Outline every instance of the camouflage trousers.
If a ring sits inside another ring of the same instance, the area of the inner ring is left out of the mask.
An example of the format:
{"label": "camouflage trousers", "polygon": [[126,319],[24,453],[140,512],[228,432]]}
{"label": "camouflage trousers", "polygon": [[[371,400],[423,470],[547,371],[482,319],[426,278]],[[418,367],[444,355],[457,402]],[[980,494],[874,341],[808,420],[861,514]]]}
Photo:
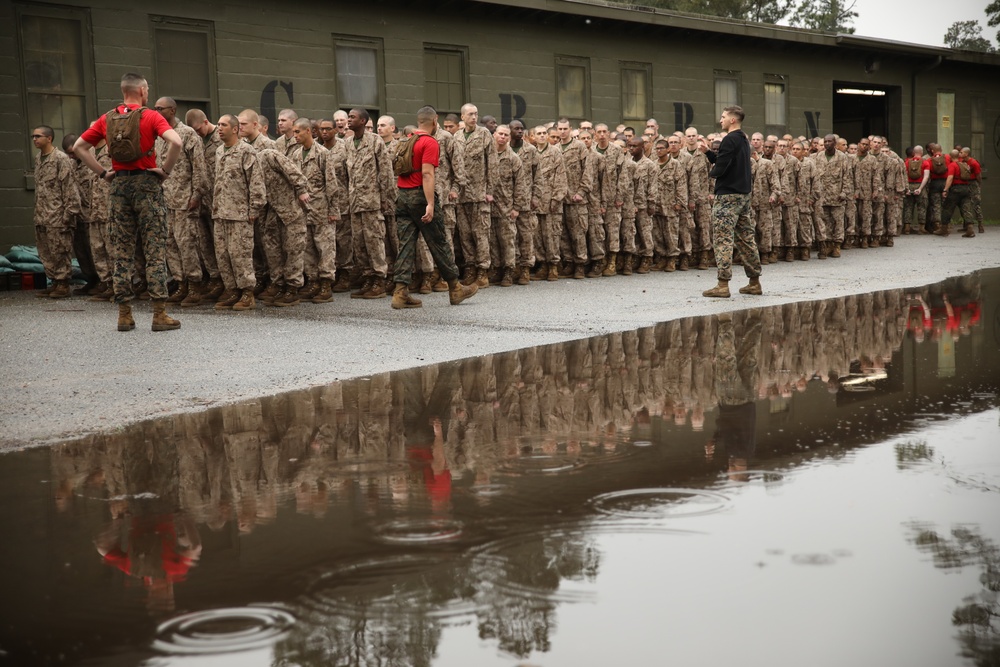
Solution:
{"label": "camouflage trousers", "polygon": [[590,259],[594,261],[602,261],[605,255],[606,243],[606,232],[603,217],[599,208],[588,208],[588,219],[587,240]]}
{"label": "camouflage trousers", "polygon": [[713,208],[713,229],[714,251],[718,269],[717,273],[719,280],[728,281],[732,276],[731,268],[734,244],[740,253],[746,275],[751,278],[759,277],[761,273],[759,254],[755,239],[755,230],[751,218],[750,194],[724,194],[716,196]]}
{"label": "camouflage trousers", "polygon": [[516,262],[518,266],[527,267],[532,267],[535,263],[536,259],[535,254],[535,241],[538,225],[537,217],[534,212],[526,211],[520,214],[516,221],[517,241],[516,245],[517,253]]}
{"label": "camouflage trousers", "polygon": [[653,253],[653,242],[652,238],[653,216],[644,208],[636,210],[635,218],[635,234],[637,247],[632,251],[642,257],[652,257]]}
{"label": "camouflage trousers", "polygon": [[973,205],[973,209],[975,217],[975,222],[982,226],[984,220],[982,208],[982,195],[981,184],[977,181],[973,181],[969,185]]}
{"label": "camouflage trousers", "polygon": [[175,281],[190,280],[196,282],[201,282],[203,276],[201,259],[199,255],[199,243],[197,237],[200,233],[198,211],[168,209],[168,230],[167,263],[169,271]]}
{"label": "camouflage trousers", "polygon": [[620,230],[620,252],[633,255],[636,251],[636,221],[637,211],[634,209],[623,209]]}
{"label": "camouflage trousers", "polygon": [[[541,260],[547,263],[557,263],[561,260],[560,249],[560,244],[562,225],[562,218],[561,205],[559,205],[559,211],[546,214],[537,213],[538,227],[538,250]],[[557,207],[554,204],[553,209]]]}
{"label": "camouflage trousers", "polygon": [[847,210],[855,209],[858,222],[856,228],[856,233],[862,236],[871,236],[873,227],[873,217],[874,215],[872,197],[867,195],[858,199],[854,205],[848,203]]}
{"label": "camouflage trousers", "polygon": [[50,226],[35,226],[35,238],[39,256],[47,277],[51,280],[70,280],[72,276],[72,263],[74,230],[70,227],[48,225]]}
{"label": "camouflage trousers", "polygon": [[814,220],[815,238],[816,242],[824,242],[828,241],[843,242],[844,238],[844,206],[830,206],[817,204],[815,208]]}
{"label": "camouflage trousers", "polygon": [[334,280],[336,268],[336,225],[330,222],[314,225],[306,224],[304,242],[305,249],[303,271],[310,280],[321,279]]}
{"label": "camouflage trousers", "polygon": [[269,275],[269,269],[263,244],[264,226],[264,221],[271,206],[265,206],[264,210],[253,224],[253,239],[252,258],[255,276],[255,280],[259,282],[266,282]]}
{"label": "camouflage trousers", "polygon": [[[426,242],[423,236],[418,236],[417,246],[416,269],[423,273],[429,273],[433,271],[435,267],[434,261]],[[446,204],[442,206],[442,215],[446,233],[446,238],[449,246],[454,254],[454,238],[457,221],[457,212],[455,204]]]}
{"label": "camouflage trousers", "polygon": [[490,268],[490,249],[489,242],[491,223],[490,204],[485,202],[469,202],[459,203],[457,207],[457,221],[458,235],[466,267],[474,267],[486,269]]}
{"label": "camouflage trousers", "polygon": [[945,179],[931,179],[928,183],[927,187],[929,207],[928,205],[929,218],[929,222],[936,224],[941,224],[942,220],[942,212],[944,200],[943,193]]}
{"label": "camouflage trousers", "polygon": [[274,210],[269,208],[265,217],[263,229],[263,245],[270,271],[271,282],[297,288],[303,285],[304,260],[306,243],[306,225],[302,215],[297,215],[294,219],[287,223],[280,218]]}
{"label": "camouflage trousers", "polygon": [[611,204],[606,210],[603,217],[605,228],[606,248],[607,252],[619,252],[621,240],[622,212],[622,208]]}
{"label": "camouflage trousers", "polygon": [[111,282],[112,266],[109,253],[110,241],[109,223],[93,221],[89,224],[88,231],[91,254],[99,280],[105,282]]}
{"label": "camouflage trousers", "polygon": [[254,225],[246,221],[236,221],[215,219],[214,232],[217,261],[224,286],[228,289],[253,289],[258,281],[254,269]]}
{"label": "camouflage trousers", "polygon": [[199,216],[197,241],[199,245],[199,254],[204,268],[210,278],[214,279],[219,278],[219,272],[214,244],[214,226],[211,215],[211,209],[203,203]]}
{"label": "camouflage trousers", "polygon": [[339,219],[336,224],[336,237],[337,257],[336,262],[337,270],[349,273],[354,267],[353,246],[351,218],[349,211],[341,211]]}
{"label": "camouflage trousers", "polygon": [[963,226],[975,224],[976,221],[972,198],[969,186],[965,184],[953,184],[944,200],[944,207],[942,219],[942,225],[947,227],[950,223],[957,208],[960,212]]}
{"label": "camouflage trousers", "polygon": [[815,211],[813,207],[806,204],[800,204],[798,212],[798,247],[803,248],[810,248],[814,240],[814,233],[815,225],[814,221]]}
{"label": "camouflage trousers", "polygon": [[384,215],[384,223],[386,231],[385,242],[385,251],[387,270],[387,275],[391,274],[398,254],[399,245],[395,214],[392,213]]}
{"label": "camouflage trousers", "polygon": [[89,283],[95,283],[99,280],[98,276],[91,253],[89,238],[89,231],[90,221],[85,219],[81,216],[77,216],[73,238],[73,253],[76,257],[78,261],[79,267],[84,279]]}
{"label": "camouflage trousers", "polygon": [[759,240],[758,244],[760,252],[767,253],[771,252],[772,248],[773,220],[771,206],[767,203],[757,206],[753,206],[753,211],[756,222],[756,233]]}
{"label": "camouflage trousers", "polygon": [[798,204],[787,205],[782,207],[782,245],[786,247],[793,248],[799,246],[799,229],[800,223],[799,208]]}
{"label": "camouflage trousers", "polygon": [[434,216],[430,222],[424,223],[421,219],[425,213],[427,204],[422,188],[399,189],[396,205],[397,236],[399,240],[399,253],[395,264],[393,279],[396,284],[410,284],[414,267],[418,235],[424,239],[430,253],[444,280],[449,281],[457,279],[459,275],[452,248],[448,240],[448,231],[444,223],[443,214],[440,204],[435,201]]}
{"label": "camouflage trousers", "polygon": [[712,216],[710,203],[707,199],[701,198],[694,201],[695,208],[692,212],[689,205],[688,215],[693,219],[693,227],[689,226],[692,243],[692,251],[697,252],[710,251],[712,248],[711,231],[712,227]]}
{"label": "camouflage trousers", "polygon": [[167,213],[160,178],[153,173],[144,172],[133,175],[118,174],[112,179],[109,211],[114,297],[115,303],[125,303],[133,298],[132,283],[133,271],[136,267],[136,247],[138,238],[144,260],[144,270],[148,291],[153,300],[163,300],[169,296],[167,286],[168,276],[166,262],[167,232]]}
{"label": "camouflage trousers", "polygon": [[920,183],[908,183],[908,194],[903,197],[903,224],[910,227],[915,231],[924,226],[926,219],[927,203],[927,194],[926,190],[922,190],[919,195],[913,194],[920,185]]}
{"label": "camouflage trousers", "polygon": [[885,221],[885,235],[890,236],[898,236],[902,223],[902,195],[897,195],[893,193],[889,195],[884,207],[885,211],[884,215]]}
{"label": "camouflage trousers", "polygon": [[513,268],[515,264],[515,248],[517,228],[515,220],[506,215],[491,215],[490,244],[490,260],[492,268]]}
{"label": "camouflage trousers", "polygon": [[690,228],[687,222],[675,210],[663,215],[654,215],[652,233],[655,255],[675,258],[682,254],[691,255],[693,247]]}
{"label": "camouflage trousers", "polygon": [[845,237],[854,236],[862,232],[859,231],[859,211],[861,200],[857,200],[849,199],[845,209]]}
{"label": "camouflage trousers", "polygon": [[587,203],[563,204],[563,227],[561,235],[561,252],[563,261],[585,264],[588,260],[587,237],[589,222]]}
{"label": "camouflage trousers", "polygon": [[386,278],[388,267],[385,251],[386,233],[384,216],[378,211],[358,211],[351,213],[350,220],[353,248],[354,268],[366,277]]}

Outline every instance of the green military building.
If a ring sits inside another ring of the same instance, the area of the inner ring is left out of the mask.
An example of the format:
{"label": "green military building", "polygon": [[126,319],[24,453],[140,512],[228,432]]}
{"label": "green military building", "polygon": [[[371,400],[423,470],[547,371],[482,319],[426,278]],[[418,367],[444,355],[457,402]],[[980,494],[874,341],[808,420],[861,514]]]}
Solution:
{"label": "green military building", "polygon": [[[290,106],[307,117],[329,117],[334,109],[358,106],[395,116],[402,127],[425,102],[443,111],[457,111],[466,100],[504,121],[519,117],[530,125],[563,116],[613,124],[657,118],[664,133],[693,124],[705,133],[714,129],[721,107],[737,102],[747,110],[746,129],[811,136],[835,132],[852,139],[871,133],[886,135],[894,149],[935,140],[946,146],[969,145],[987,174],[1000,165],[1000,56],[606,4],[559,0],[451,0],[424,6],[403,0],[386,0],[376,6],[294,0],[278,4],[253,0],[235,5],[181,1],[157,5],[77,0],[57,4],[4,1],[0,7],[0,75],[2,83],[0,146],[0,246],[32,242],[33,155],[29,131],[39,123],[54,126],[58,143],[66,132],[78,133],[119,99],[119,76],[130,69],[149,76],[152,98],[168,95],[178,100],[181,114],[189,107],[204,108],[211,117],[248,107],[259,109],[274,122],[275,110]],[[983,203],[987,217],[1000,217],[1000,194],[986,180]]]}

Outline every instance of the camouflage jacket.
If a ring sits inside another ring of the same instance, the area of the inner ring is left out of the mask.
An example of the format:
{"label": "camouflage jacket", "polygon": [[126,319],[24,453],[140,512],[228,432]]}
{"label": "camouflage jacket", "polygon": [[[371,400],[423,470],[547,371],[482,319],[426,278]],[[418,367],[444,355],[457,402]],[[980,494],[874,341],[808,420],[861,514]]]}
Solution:
{"label": "camouflage jacket", "polygon": [[863,157],[859,155],[853,158],[854,164],[854,181],[855,185],[854,192],[862,199],[872,200],[876,196],[881,196],[883,192],[883,169],[877,157],[870,154]]}
{"label": "camouflage jacket", "polygon": [[340,188],[336,178],[329,178],[328,163],[330,152],[318,142],[314,142],[307,154],[300,145],[291,156],[298,164],[308,184],[310,199],[306,207],[307,215],[307,224],[314,225],[331,224],[330,217],[340,217]]}
{"label": "camouflage jacket", "polygon": [[635,171],[633,175],[633,204],[636,210],[654,210],[657,202],[657,165],[647,157],[643,157],[638,162],[634,162],[635,166]]}
{"label": "camouflage jacket", "polygon": [[304,209],[297,197],[310,192],[309,186],[296,161],[273,148],[257,151],[257,162],[264,179],[269,206],[284,224],[292,224],[304,217]]}
{"label": "camouflage jacket", "polygon": [[265,183],[257,162],[256,151],[247,143],[238,141],[231,147],[223,147],[217,154],[216,176],[213,196],[212,217],[216,220],[250,222],[260,216],[268,202]]}
{"label": "camouflage jacket", "polygon": [[394,191],[394,174],[391,161],[385,144],[379,136],[370,132],[365,132],[360,139],[347,140],[345,148],[345,162],[348,184],[349,209],[351,213],[370,211],[380,211],[387,214],[395,209],[392,195]]}
{"label": "camouflage jacket", "polygon": [[530,189],[530,204],[533,210],[540,206],[540,184],[538,180],[539,156],[537,148],[532,144],[525,140],[518,149],[512,149],[521,160],[526,172],[526,176],[529,181]]}
{"label": "camouflage jacket", "polygon": [[813,169],[812,178],[814,195],[816,200],[816,205],[825,206],[841,206],[845,205],[848,195],[853,189],[850,182],[849,159],[845,154],[835,151],[832,158],[828,158],[824,152],[817,153],[811,160]]}
{"label": "camouflage jacket", "polygon": [[530,204],[530,180],[521,160],[508,145],[503,151],[498,153],[494,193],[494,200],[491,207],[491,212],[494,217],[508,217],[512,210],[520,212],[528,211]]}
{"label": "camouflage jacket", "polygon": [[544,149],[538,151],[539,164],[536,176],[539,183],[539,213],[545,215],[555,212],[562,213],[562,204],[568,191],[568,186],[564,162],[558,149],[550,145]]}
{"label": "camouflage jacket", "polygon": [[712,165],[708,161],[707,156],[703,153],[696,149],[693,153],[686,149],[682,149],[680,153],[688,155],[690,159],[687,164],[688,188],[688,201],[695,203],[706,201],[711,193],[709,186],[709,174]]}
{"label": "camouflage jacket", "polygon": [[628,156],[622,148],[610,142],[603,153],[595,144],[593,151],[602,157],[602,164],[598,172],[598,180],[594,187],[600,190],[600,196],[602,207],[609,210],[616,206],[617,201],[625,202],[620,181],[624,164],[628,160]]}
{"label": "camouflage jacket", "polygon": [[586,174],[585,178],[591,183],[591,187],[586,198],[589,210],[598,215],[602,206],[600,183],[603,166],[602,156],[594,151],[588,150],[586,153],[585,168]]}
{"label": "camouflage jacket", "polygon": [[347,174],[346,161],[346,140],[338,138],[333,149],[330,149],[327,161],[328,178],[332,178],[336,180],[339,186],[339,196],[336,204],[340,206],[340,214],[342,219],[349,214],[349,200],[348,196],[349,182]]}
{"label": "camouflage jacket", "polygon": [[256,150],[260,150],[266,148],[276,148],[275,141],[270,139],[265,133],[259,132],[256,138],[252,141],[244,138],[242,141],[248,144]]}
{"label": "camouflage jacket", "polygon": [[495,176],[497,155],[492,135],[484,126],[477,126],[474,131],[468,134],[463,131],[456,133],[455,138],[460,148],[465,170],[465,186],[460,194],[459,203],[485,202],[487,194],[492,194],[493,186],[493,180]]}
{"label": "camouflage jacket", "polygon": [[760,157],[755,162],[753,185],[751,201],[754,206],[760,206],[767,205],[772,195],[777,200],[782,195],[777,170],[773,162],[769,158]]}
{"label": "camouflage jacket", "polygon": [[657,214],[671,216],[676,215],[687,206],[689,189],[688,180],[688,174],[684,164],[681,160],[671,157],[664,163],[658,163],[656,211]]}
{"label": "camouflage jacket", "polygon": [[[587,156],[589,152],[584,142],[573,138],[569,143],[556,145],[560,150],[564,160],[569,190],[564,202],[568,204],[579,203],[587,203],[589,194],[593,187],[592,176],[587,169]],[[578,195],[582,198],[582,202],[574,202],[573,198]]]}
{"label": "camouflage jacket", "polygon": [[290,138],[285,135],[280,135],[274,142],[274,148],[279,151],[290,157],[300,147],[298,142],[294,137],[294,135]]}
{"label": "camouflage jacket", "polygon": [[55,149],[43,160],[39,152],[35,157],[35,201],[33,222],[34,226],[67,227],[74,225],[76,216],[81,215],[81,202],[80,193],[75,174],[75,161],[60,150]]}
{"label": "camouflage jacket", "polygon": [[[203,200],[209,190],[209,181],[205,160],[204,144],[198,134],[190,127],[178,121],[174,129],[181,138],[183,146],[178,158],[168,178],[163,181],[164,198],[167,208],[174,210],[183,210],[188,208],[190,201],[194,198]],[[158,166],[162,167],[169,145],[162,137],[158,137],[155,144]]]}
{"label": "camouflage jacket", "polygon": [[[91,222],[104,223],[109,222],[109,212],[111,184],[104,179],[96,178],[92,181],[90,202],[91,210]],[[96,159],[103,169],[112,170],[112,161],[106,146],[102,146],[96,153]]]}
{"label": "camouflage jacket", "polygon": [[802,165],[801,161],[792,155],[787,155],[785,158],[785,166],[781,173],[781,190],[784,200],[785,206],[792,206],[797,205],[794,199],[802,197],[799,193],[799,175]]}
{"label": "camouflage jacket", "polygon": [[[441,205],[454,204],[458,202],[458,198],[465,184],[465,175],[464,164],[459,146],[451,133],[439,128],[434,137],[439,145],[439,164],[435,172],[435,187],[436,195]],[[452,200],[447,196],[453,192],[456,198]]]}
{"label": "camouflage jacket", "polygon": [[74,160],[75,165],[74,176],[79,190],[81,206],[81,217],[86,222],[91,222],[93,219],[92,200],[93,184],[99,178],[92,170],[81,161]]}
{"label": "camouflage jacket", "polygon": [[222,148],[222,140],[219,134],[218,127],[211,133],[202,139],[204,152],[204,157],[208,182],[208,189],[205,198],[202,203],[206,203],[210,210],[212,192],[214,188],[214,184],[215,172],[214,167],[217,161],[217,152]]}

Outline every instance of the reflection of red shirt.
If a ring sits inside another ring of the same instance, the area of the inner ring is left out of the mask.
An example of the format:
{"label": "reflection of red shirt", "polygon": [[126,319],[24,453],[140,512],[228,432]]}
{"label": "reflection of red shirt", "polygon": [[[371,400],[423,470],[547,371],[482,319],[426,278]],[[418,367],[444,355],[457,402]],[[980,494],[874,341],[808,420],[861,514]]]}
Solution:
{"label": "reflection of red shirt", "polygon": [[[153,149],[156,138],[172,128],[161,114],[151,109],[143,110],[140,122],[140,147],[143,153],[139,159],[132,162],[122,163],[112,160],[113,171],[143,170],[156,168],[156,157]],[[106,139],[106,116],[102,114],[93,125],[82,133],[81,138],[91,145],[97,145],[101,139]],[[118,112],[123,112],[126,106],[130,109],[137,109],[141,105],[131,104],[126,105],[122,104],[117,107]]]}
{"label": "reflection of red shirt", "polygon": [[398,177],[396,185],[400,188],[418,188],[422,186],[422,164],[432,164],[436,168],[439,164],[439,147],[437,141],[427,133],[417,130],[419,137],[414,145],[412,166],[414,171],[407,175]]}
{"label": "reflection of red shirt", "polygon": [[969,312],[969,317],[968,326],[971,327],[978,325],[981,315],[980,307],[978,302],[971,302],[962,306],[955,307],[954,310],[955,319],[960,322],[962,318],[962,313]]}
{"label": "reflection of red shirt", "polygon": [[[927,309],[919,305],[911,305],[909,309],[910,313],[915,311],[919,313],[923,329],[929,331],[932,326],[932,320],[929,309]],[[910,325],[911,319],[908,315],[907,320],[907,329],[912,331],[916,329]]]}
{"label": "reflection of red shirt", "polygon": [[446,505],[450,500],[452,485],[452,478],[450,470],[445,470],[435,475],[432,465],[433,457],[433,450],[427,449],[410,448],[407,452],[411,458],[420,465],[422,471],[426,489],[434,507],[440,507]]}
{"label": "reflection of red shirt", "polygon": [[[177,553],[175,548],[177,541],[176,533],[171,519],[159,520],[151,526],[144,520],[140,523],[139,519],[133,519],[130,535],[150,530],[161,538],[161,564],[167,580],[173,582],[178,582],[184,580],[193,563],[191,559],[182,556]],[[127,575],[131,575],[131,557],[117,546],[104,556],[104,562],[119,569]]]}

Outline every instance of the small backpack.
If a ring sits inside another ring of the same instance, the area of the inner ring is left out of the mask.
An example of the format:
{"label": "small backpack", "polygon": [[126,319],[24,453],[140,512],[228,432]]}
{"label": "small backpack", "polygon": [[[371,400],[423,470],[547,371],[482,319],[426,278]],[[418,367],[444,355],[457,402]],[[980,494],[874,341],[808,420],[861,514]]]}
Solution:
{"label": "small backpack", "polygon": [[422,136],[430,136],[416,133],[413,133],[397,152],[393,162],[393,171],[396,176],[406,176],[414,173],[413,164],[413,153],[417,140]]}
{"label": "small backpack", "polygon": [[915,158],[913,158],[907,161],[907,172],[909,180],[914,181],[921,179],[922,165],[922,160]]}
{"label": "small backpack", "polygon": [[[124,112],[119,112],[117,107],[105,114],[106,126],[106,137],[109,155],[118,163],[129,163],[140,159],[144,154],[141,148],[140,125],[142,113],[148,110],[145,106],[133,110],[126,107]],[[152,149],[145,154],[152,155]]]}
{"label": "small backpack", "polygon": [[931,172],[935,175],[946,175],[948,170],[948,165],[944,155],[942,153],[931,158]]}
{"label": "small backpack", "polygon": [[959,174],[959,179],[968,182],[974,180],[971,170],[970,166],[965,162],[958,162]]}

